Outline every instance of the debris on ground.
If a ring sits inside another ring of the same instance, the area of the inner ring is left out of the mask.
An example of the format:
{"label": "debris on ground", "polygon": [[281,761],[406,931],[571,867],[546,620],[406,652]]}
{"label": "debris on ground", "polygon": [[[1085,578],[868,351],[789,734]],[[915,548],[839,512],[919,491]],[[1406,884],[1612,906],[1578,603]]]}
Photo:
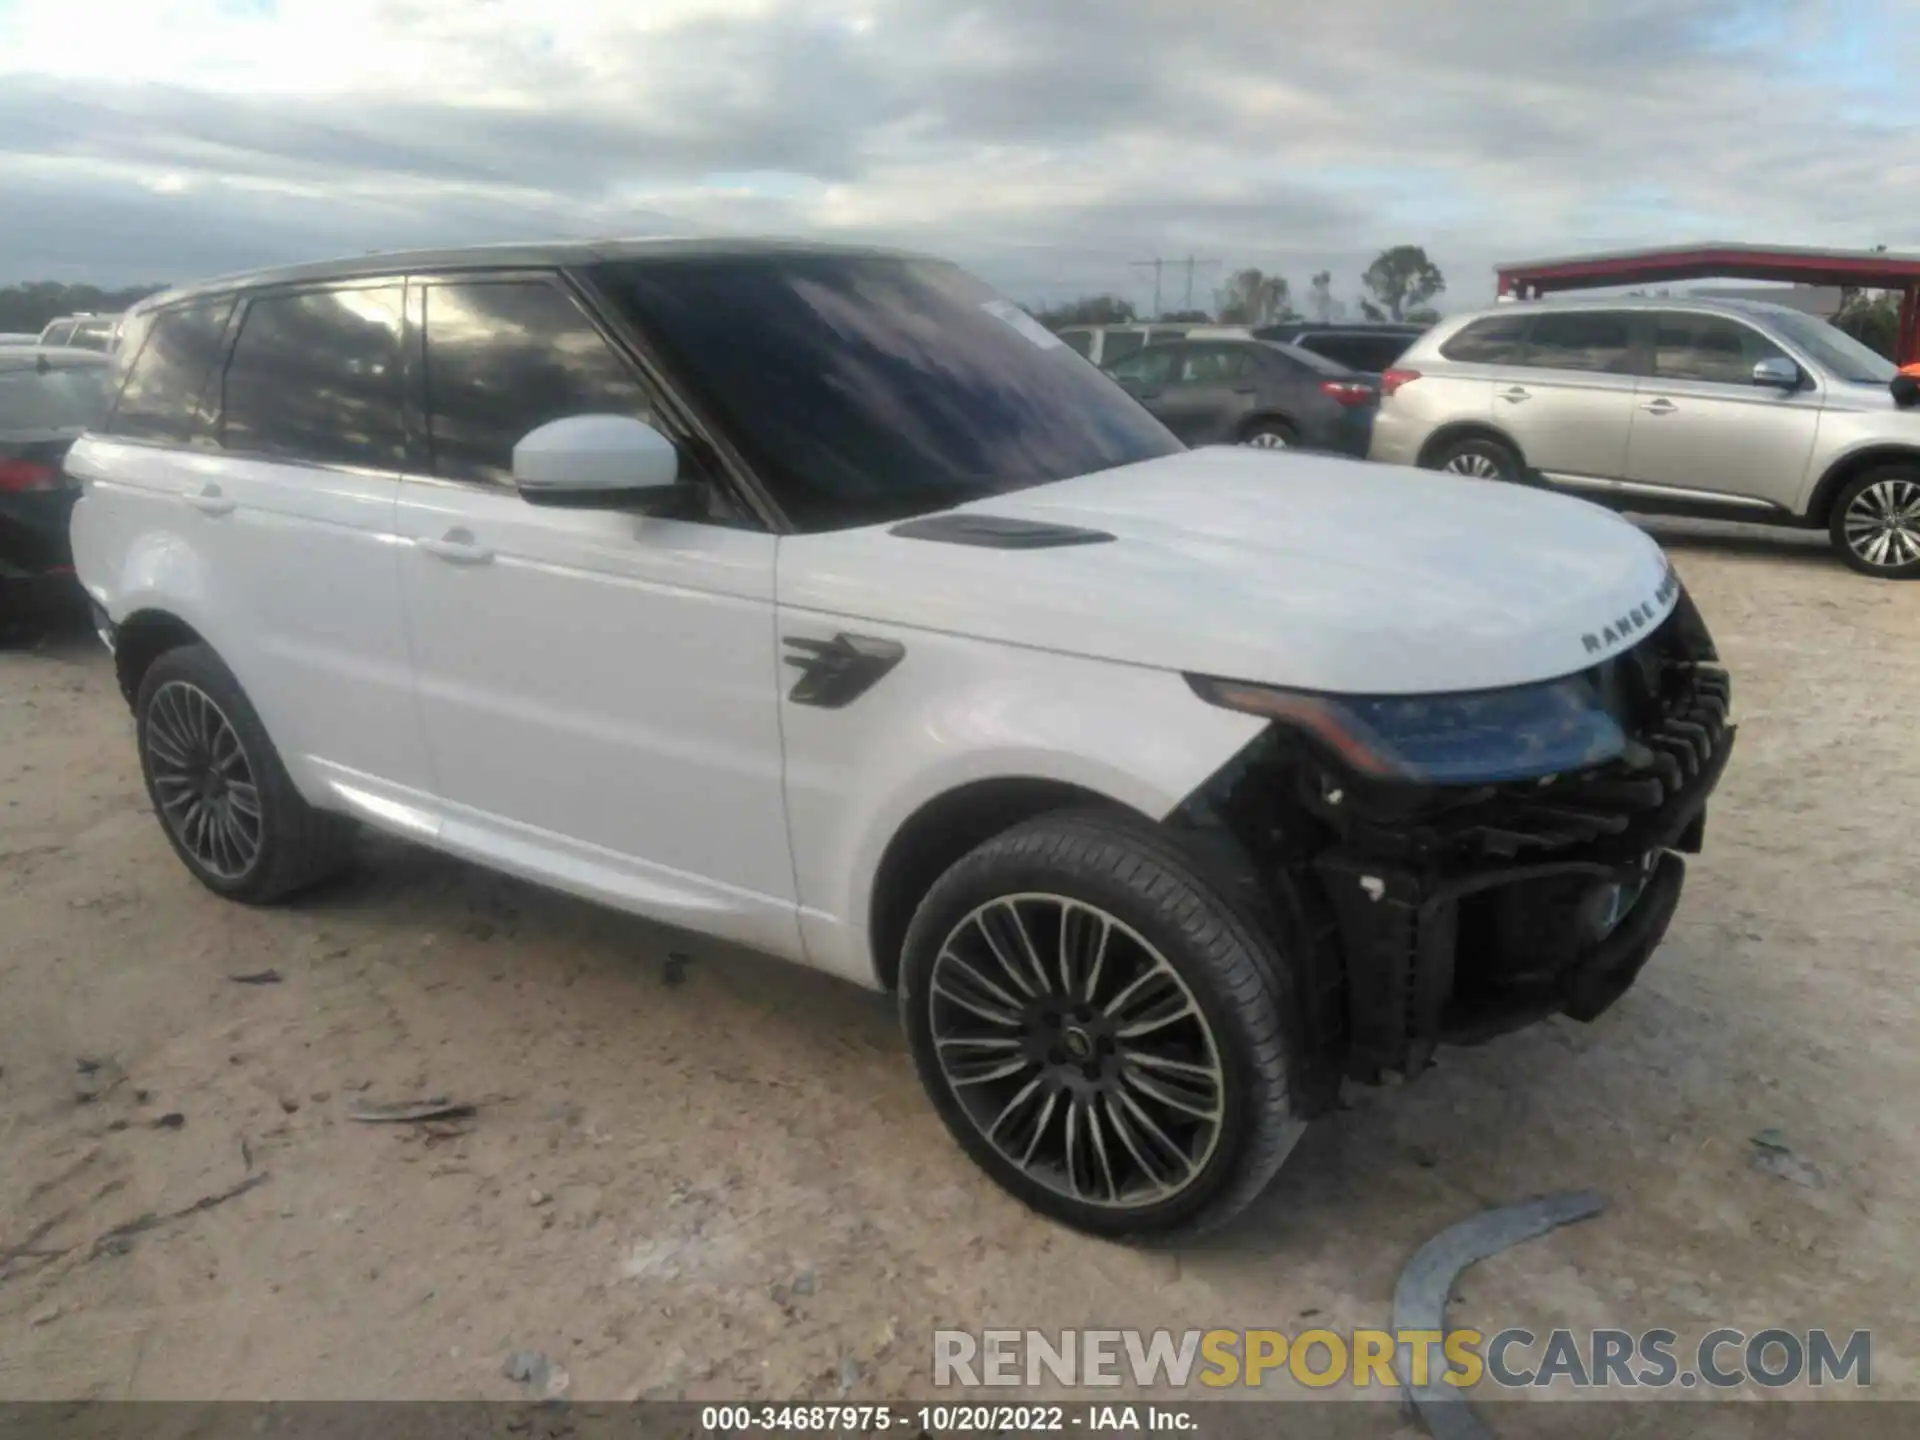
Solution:
{"label": "debris on ground", "polygon": [[1816,1165],[1794,1153],[1781,1130],[1776,1127],[1768,1127],[1750,1137],[1753,1150],[1750,1157],[1753,1168],[1808,1189],[1825,1188],[1825,1177]]}
{"label": "debris on ground", "polygon": [[440,1119],[446,1120],[466,1118],[476,1114],[476,1107],[471,1103],[440,1096],[411,1101],[377,1102],[357,1098],[348,1104],[348,1118],[363,1123],[400,1123]]}
{"label": "debris on ground", "polygon": [[803,1272],[794,1279],[791,1288],[791,1293],[801,1297],[811,1296],[815,1293],[817,1286],[817,1273],[810,1269]]}
{"label": "debris on ground", "polygon": [[131,1241],[136,1236],[177,1220],[212,1209],[256,1188],[270,1178],[267,1172],[260,1172],[223,1191],[205,1196],[178,1210],[159,1214],[149,1213],[108,1230],[93,1242],[88,1258],[95,1259],[107,1255],[124,1255],[131,1247]]}
{"label": "debris on ground", "polygon": [[501,1372],[507,1379],[524,1385],[546,1398],[553,1398],[564,1394],[570,1383],[570,1377],[565,1369],[540,1352],[518,1351],[509,1353]]}
{"label": "debris on ground", "polygon": [[[1394,1290],[1393,1321],[1397,1335],[1423,1331],[1443,1337],[1450,1328],[1445,1311],[1458,1277],[1478,1261],[1565,1225],[1600,1214],[1606,1199],[1596,1192],[1586,1191],[1547,1196],[1518,1204],[1486,1210],[1452,1226],[1422,1246],[1401,1273]],[[1489,1440],[1460,1390],[1446,1384],[1429,1368],[1429,1383],[1415,1386],[1409,1379],[1416,1371],[1411,1342],[1401,1345],[1397,1363],[1404,1394],[1426,1429],[1439,1440]]]}
{"label": "debris on ground", "polygon": [[152,1123],[153,1128],[159,1129],[176,1130],[183,1129],[185,1122],[185,1115],[180,1112],[168,1112],[155,1119]]}
{"label": "debris on ground", "polygon": [[662,963],[662,982],[669,987],[676,987],[685,982],[687,967],[692,959],[684,953],[670,952]]}
{"label": "debris on ground", "polygon": [[227,978],[232,982],[245,985],[265,985],[282,983],[283,976],[277,970],[269,968],[261,971],[242,974],[230,974]]}
{"label": "debris on ground", "polygon": [[119,1066],[112,1061],[81,1057],[76,1060],[76,1072],[73,1082],[73,1095],[78,1104],[90,1104],[116,1087],[125,1077]]}

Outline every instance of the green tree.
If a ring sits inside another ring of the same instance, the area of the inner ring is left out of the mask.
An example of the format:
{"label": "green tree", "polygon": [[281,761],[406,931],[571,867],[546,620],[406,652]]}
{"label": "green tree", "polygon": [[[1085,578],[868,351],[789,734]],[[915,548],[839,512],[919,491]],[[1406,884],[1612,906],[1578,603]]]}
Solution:
{"label": "green tree", "polygon": [[1889,359],[1893,358],[1898,338],[1900,300],[1896,294],[1855,291],[1830,322],[1837,328]]}
{"label": "green tree", "polygon": [[165,287],[153,284],[107,290],[91,285],[71,285],[50,281],[35,281],[0,288],[0,332],[38,332],[51,320],[60,316],[81,312],[115,315],[140,299]]}
{"label": "green tree", "polygon": [[1408,310],[1421,306],[1445,290],[1445,279],[1439,268],[1431,262],[1423,248],[1415,245],[1398,245],[1382,251],[1363,274],[1362,282],[1385,314],[1396,321],[1404,318]]}
{"label": "green tree", "polygon": [[1332,293],[1332,274],[1330,270],[1323,270],[1311,276],[1306,309],[1313,319],[1323,323],[1332,322],[1343,317],[1345,307]]}
{"label": "green tree", "polygon": [[1215,296],[1217,316],[1222,323],[1250,325],[1268,324],[1291,316],[1288,281],[1280,275],[1266,275],[1257,268],[1246,268],[1233,273]]}
{"label": "green tree", "polygon": [[1112,295],[1088,296],[1031,312],[1040,323],[1053,330],[1072,325],[1095,325],[1132,323],[1138,318],[1131,301]]}

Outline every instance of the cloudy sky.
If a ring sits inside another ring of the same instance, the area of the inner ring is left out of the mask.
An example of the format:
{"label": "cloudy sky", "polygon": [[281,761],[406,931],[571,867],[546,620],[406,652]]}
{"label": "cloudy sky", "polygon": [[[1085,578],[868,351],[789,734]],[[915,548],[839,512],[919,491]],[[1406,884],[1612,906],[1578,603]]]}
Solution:
{"label": "cloudy sky", "polygon": [[[1494,260],[1695,238],[1920,248],[1920,0],[1110,0],[0,0],[0,283],[40,277],[113,283],[187,278],[258,265],[397,246],[559,236],[731,230],[874,239],[952,254],[1025,301],[1112,290],[1146,302],[1151,281],[1128,262],[1156,255],[1280,270],[1300,292],[1313,269],[1332,267],[1341,293],[1381,246],[1421,242],[1447,273],[1454,306],[1486,299]],[[1184,269],[1166,277],[1168,303],[1183,299]],[[1201,297],[1223,271],[1198,270]]]}

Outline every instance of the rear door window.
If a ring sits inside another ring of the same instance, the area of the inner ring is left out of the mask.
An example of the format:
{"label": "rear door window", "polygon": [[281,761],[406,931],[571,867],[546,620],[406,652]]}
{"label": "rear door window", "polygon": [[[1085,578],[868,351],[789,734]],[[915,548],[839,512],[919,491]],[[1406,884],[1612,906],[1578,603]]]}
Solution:
{"label": "rear door window", "polygon": [[1131,383],[1141,388],[1150,389],[1162,386],[1178,371],[1184,353],[1182,348],[1171,345],[1162,345],[1139,350],[1119,362],[1108,366],[1109,373],[1116,379]]}
{"label": "rear door window", "polygon": [[1631,369],[1632,334],[1629,316],[1623,312],[1574,311],[1562,313],[1542,313],[1536,316],[1529,335],[1524,363],[1529,367],[1626,375]]}
{"label": "rear door window", "polygon": [[1187,347],[1178,374],[1178,383],[1191,385],[1224,384],[1236,380],[1246,372],[1248,360],[1246,353],[1238,347],[1220,345],[1194,344]]}
{"label": "rear door window", "polygon": [[144,340],[130,336],[134,342],[120,353],[132,358],[106,433],[130,438],[183,444],[195,430],[197,409],[217,364],[235,297],[229,295],[162,310],[134,328],[145,330]]}
{"label": "rear door window", "polygon": [[622,414],[647,419],[650,409],[647,395],[625,361],[612,349],[570,294],[542,279],[430,283],[425,296],[425,403],[434,474],[454,480],[511,485],[513,448],[528,432],[550,421],[583,414]]}
{"label": "rear door window", "polygon": [[1495,365],[1519,364],[1524,352],[1529,325],[1533,317],[1529,315],[1502,315],[1489,317],[1472,322],[1441,345],[1440,352],[1443,357],[1457,362]]}
{"label": "rear door window", "polygon": [[1786,358],[1783,351],[1753,328],[1722,317],[1702,314],[1662,313],[1656,317],[1652,372],[1660,378],[1712,383],[1751,385],[1754,365],[1768,358]]}
{"label": "rear door window", "polygon": [[1146,345],[1146,337],[1140,330],[1108,330],[1103,337],[1102,364],[1111,368],[1115,361],[1140,351]]}
{"label": "rear door window", "polygon": [[220,428],[221,445],[230,450],[304,462],[398,470],[404,463],[405,443],[401,382],[402,286],[380,285],[257,295],[249,301],[225,376]]}

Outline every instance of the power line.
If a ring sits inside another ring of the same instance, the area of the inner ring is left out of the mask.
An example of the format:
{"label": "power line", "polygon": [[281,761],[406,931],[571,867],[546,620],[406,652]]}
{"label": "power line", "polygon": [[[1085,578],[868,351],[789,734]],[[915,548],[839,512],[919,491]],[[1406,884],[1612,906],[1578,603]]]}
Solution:
{"label": "power line", "polygon": [[1163,270],[1169,264],[1184,268],[1185,274],[1184,294],[1185,298],[1184,309],[1190,312],[1194,307],[1194,285],[1196,270],[1218,268],[1219,260],[1200,259],[1191,253],[1183,259],[1166,260],[1163,256],[1129,262],[1132,268],[1151,268],[1154,277],[1153,300],[1150,318],[1156,319],[1162,314]]}

